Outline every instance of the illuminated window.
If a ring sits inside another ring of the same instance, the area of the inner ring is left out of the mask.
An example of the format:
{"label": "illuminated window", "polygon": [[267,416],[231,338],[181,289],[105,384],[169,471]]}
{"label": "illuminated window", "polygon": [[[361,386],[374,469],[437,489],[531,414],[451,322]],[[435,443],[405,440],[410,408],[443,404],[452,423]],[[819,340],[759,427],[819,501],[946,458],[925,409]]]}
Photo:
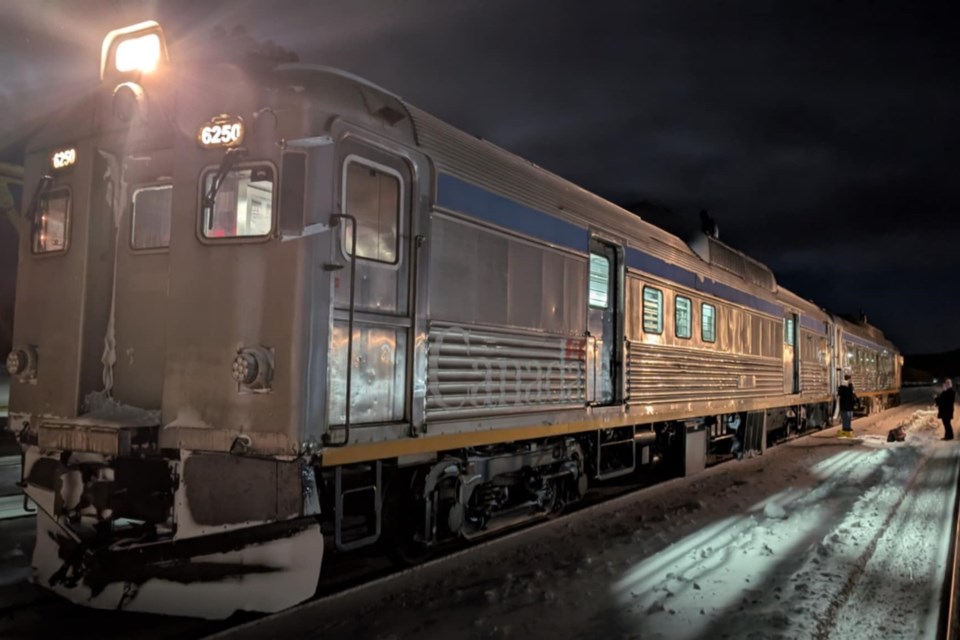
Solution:
{"label": "illuminated window", "polygon": [[784,319],[784,343],[790,346],[794,346],[795,342],[795,321],[793,316],[790,316]]}
{"label": "illuminated window", "polygon": [[51,253],[64,251],[66,247],[70,197],[69,191],[65,188],[59,188],[44,194],[39,201],[33,235],[33,253]]}
{"label": "illuminated window", "polygon": [[716,310],[714,306],[709,304],[703,303],[701,307],[701,335],[704,342],[714,343],[716,340]]}
{"label": "illuminated window", "polygon": [[[211,212],[210,208],[205,208],[203,230],[204,237],[213,239],[224,238],[267,236],[271,231],[273,218],[272,211],[274,187],[274,170],[268,166],[234,169],[224,177],[219,189]],[[211,170],[205,176],[203,183],[203,194],[209,193],[217,174],[217,170]]]}
{"label": "illuminated window", "polygon": [[661,334],[663,330],[663,293],[658,289],[650,287],[643,287],[643,328],[646,333]]}
{"label": "illuminated window", "polygon": [[609,286],[609,271],[610,273],[609,261],[606,257],[594,254],[590,254],[589,303],[591,307],[604,309],[608,308]]}
{"label": "illuminated window", "polygon": [[131,246],[134,249],[152,249],[169,247],[172,204],[172,185],[158,185],[139,188],[134,191],[132,201]]}
{"label": "illuminated window", "polygon": [[675,302],[675,331],[676,337],[686,339],[691,338],[692,332],[691,312],[692,308],[691,299],[677,295]]}
{"label": "illuminated window", "polygon": [[[388,168],[353,156],[347,159],[344,177],[344,212],[356,217],[356,257],[392,264],[398,262],[398,231],[402,198],[402,184],[399,174]],[[342,235],[344,251],[350,256],[352,242],[353,226],[349,221],[344,223]]]}

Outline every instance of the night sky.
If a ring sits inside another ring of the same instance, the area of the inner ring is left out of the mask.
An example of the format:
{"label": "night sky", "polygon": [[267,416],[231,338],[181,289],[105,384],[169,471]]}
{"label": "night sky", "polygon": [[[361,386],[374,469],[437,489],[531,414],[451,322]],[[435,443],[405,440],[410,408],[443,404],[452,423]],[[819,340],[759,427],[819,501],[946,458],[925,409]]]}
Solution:
{"label": "night sky", "polygon": [[702,1],[573,2],[518,0],[469,0],[186,2],[16,0],[4,3],[0,29],[0,114],[2,158],[15,161],[24,136],[44,112],[97,82],[101,38],[111,29],[151,17],[163,23],[170,41],[202,43],[215,27],[242,25],[258,40],[271,40],[299,54],[301,60],[342,68],[369,79],[460,128],[491,141],[617,203],[639,211],[644,218],[686,238],[698,227],[698,210],[705,208],[719,222],[720,238],[770,266],[781,284],[835,312],[863,312],[906,352],[932,352],[960,347],[956,329],[960,315],[960,191],[955,156],[960,140],[960,43],[949,5],[930,2]]}

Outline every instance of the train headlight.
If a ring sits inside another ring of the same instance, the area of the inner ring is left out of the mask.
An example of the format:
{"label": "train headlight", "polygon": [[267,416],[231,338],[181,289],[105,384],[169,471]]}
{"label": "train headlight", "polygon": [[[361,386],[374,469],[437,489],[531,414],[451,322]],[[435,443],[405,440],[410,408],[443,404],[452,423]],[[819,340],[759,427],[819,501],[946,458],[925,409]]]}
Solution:
{"label": "train headlight", "polygon": [[162,30],[156,21],[147,21],[110,32],[103,41],[101,59],[101,79],[112,74],[149,73],[155,71],[166,58],[167,52]]}
{"label": "train headlight", "polygon": [[238,385],[238,391],[257,391],[262,392],[269,391],[272,385],[273,371],[273,351],[262,347],[240,349],[232,362],[232,377]]}
{"label": "train headlight", "polygon": [[159,35],[151,33],[140,37],[121,41],[117,46],[115,57],[115,68],[122,73],[137,71],[148,73],[155,70],[160,61],[161,51],[161,45]]}
{"label": "train headlight", "polygon": [[14,349],[6,358],[6,368],[11,377],[14,377],[22,381],[29,381],[36,378],[38,359],[36,349],[31,346],[22,346]]}

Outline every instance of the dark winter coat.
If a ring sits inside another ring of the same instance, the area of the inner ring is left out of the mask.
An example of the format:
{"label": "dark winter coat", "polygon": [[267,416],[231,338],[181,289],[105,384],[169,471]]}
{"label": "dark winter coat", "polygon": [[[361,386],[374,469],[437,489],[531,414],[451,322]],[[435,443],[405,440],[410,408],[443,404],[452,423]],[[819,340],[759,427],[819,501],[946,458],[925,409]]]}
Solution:
{"label": "dark winter coat", "polygon": [[853,411],[855,406],[855,401],[856,397],[854,391],[852,383],[848,384],[842,385],[838,388],[840,411]]}
{"label": "dark winter coat", "polygon": [[943,419],[952,419],[954,415],[954,405],[956,396],[954,388],[948,388],[938,395],[935,401],[938,408],[938,418]]}

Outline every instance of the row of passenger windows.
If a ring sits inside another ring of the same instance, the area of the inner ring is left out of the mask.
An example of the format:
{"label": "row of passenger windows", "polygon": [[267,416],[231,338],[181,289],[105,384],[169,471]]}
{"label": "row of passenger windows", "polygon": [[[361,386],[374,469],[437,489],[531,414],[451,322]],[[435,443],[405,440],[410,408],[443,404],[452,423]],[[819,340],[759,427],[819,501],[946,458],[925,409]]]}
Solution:
{"label": "row of passenger windows", "polygon": [[[653,287],[645,286],[643,290],[643,329],[645,333],[658,334],[663,334],[664,298],[662,290]],[[690,339],[693,334],[693,303],[691,299],[677,294],[674,299],[674,333],[677,338]],[[702,341],[709,343],[716,343],[716,307],[708,303],[700,303],[700,336]]]}
{"label": "row of passenger windows", "polygon": [[[403,185],[399,172],[355,156],[346,159],[343,177],[344,210],[356,219],[356,255],[360,258],[391,264],[398,260],[400,215],[403,198]],[[213,207],[203,209],[202,237],[210,239],[267,237],[273,229],[274,169],[268,165],[233,170],[221,179]],[[136,251],[169,248],[172,207],[172,184],[143,185],[133,191],[131,206],[131,224],[130,247]],[[50,191],[40,199],[33,239],[33,253],[54,253],[66,250],[70,215],[70,189],[60,186]],[[353,224],[342,225],[343,250],[349,255],[353,241]],[[210,193],[217,176],[217,170],[210,170],[202,178],[203,194]]]}

